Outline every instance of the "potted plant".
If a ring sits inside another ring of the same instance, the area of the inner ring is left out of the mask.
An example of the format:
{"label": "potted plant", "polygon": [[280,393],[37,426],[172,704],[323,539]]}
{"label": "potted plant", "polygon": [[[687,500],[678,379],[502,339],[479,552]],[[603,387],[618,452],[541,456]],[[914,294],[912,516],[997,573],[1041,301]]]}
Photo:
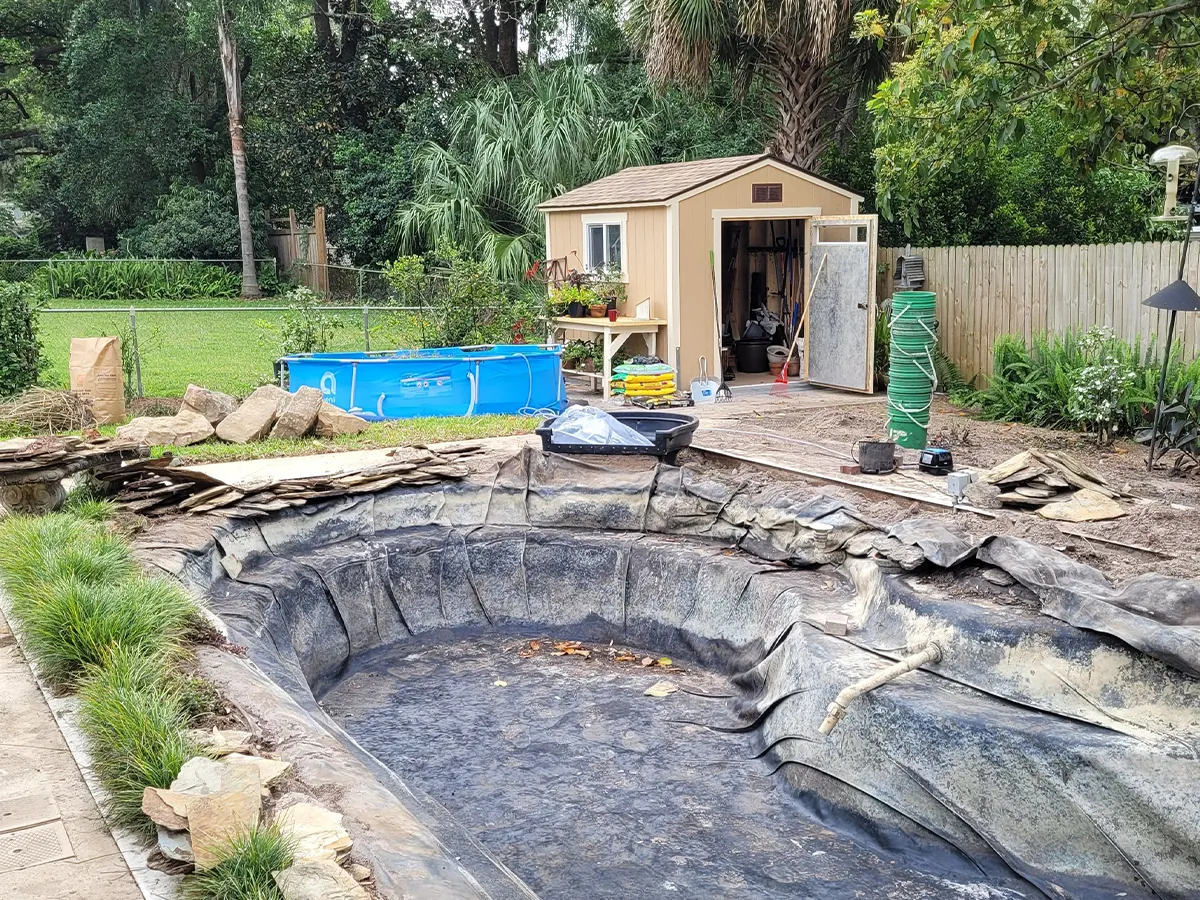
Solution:
{"label": "potted plant", "polygon": [[554,310],[563,310],[567,316],[579,318],[586,317],[590,306],[596,302],[595,294],[588,286],[576,284],[563,284],[551,294],[551,305]]}
{"label": "potted plant", "polygon": [[576,339],[568,342],[565,347],[561,358],[564,368],[573,369],[581,369],[581,362],[586,359],[590,360],[593,348],[591,342]]}

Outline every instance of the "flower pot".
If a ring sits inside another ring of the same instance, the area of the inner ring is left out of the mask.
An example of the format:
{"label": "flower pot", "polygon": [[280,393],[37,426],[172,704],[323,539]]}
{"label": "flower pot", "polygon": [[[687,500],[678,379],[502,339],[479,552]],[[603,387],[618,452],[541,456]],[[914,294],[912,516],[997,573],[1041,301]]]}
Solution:
{"label": "flower pot", "polygon": [[589,306],[589,312],[592,317],[601,318],[605,317],[607,313],[607,304],[593,304]]}
{"label": "flower pot", "polygon": [[586,372],[595,372],[595,367],[594,360],[587,358],[579,361],[576,368],[577,371]]}
{"label": "flower pot", "polygon": [[783,369],[783,361],[776,362],[774,361],[769,361],[769,370],[772,375],[778,377]]}
{"label": "flower pot", "polygon": [[800,357],[793,355],[789,361],[788,366],[788,376],[793,378],[795,377],[799,377],[800,373]]}

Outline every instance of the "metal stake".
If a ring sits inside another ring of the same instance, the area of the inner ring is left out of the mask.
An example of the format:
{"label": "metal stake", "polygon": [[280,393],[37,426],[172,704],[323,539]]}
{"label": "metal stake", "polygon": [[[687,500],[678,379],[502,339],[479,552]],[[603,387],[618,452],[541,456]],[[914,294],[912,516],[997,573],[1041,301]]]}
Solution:
{"label": "metal stake", "polygon": [[133,346],[134,362],[136,377],[136,383],[137,397],[140,398],[144,397],[139,347],[138,346],[136,314],[136,308],[131,305],[130,310],[130,315],[131,337]]}
{"label": "metal stake", "polygon": [[370,352],[370,336],[369,313],[369,306],[366,304],[363,305],[363,329],[365,348],[366,351]]}

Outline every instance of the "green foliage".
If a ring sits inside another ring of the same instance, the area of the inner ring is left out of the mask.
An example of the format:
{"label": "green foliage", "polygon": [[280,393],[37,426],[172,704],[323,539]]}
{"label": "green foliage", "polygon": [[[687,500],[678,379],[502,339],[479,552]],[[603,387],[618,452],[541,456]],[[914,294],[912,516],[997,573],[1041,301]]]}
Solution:
{"label": "green foliage", "polygon": [[[1143,426],[1155,400],[1153,389],[1147,390],[1161,364],[1150,348],[1143,350],[1139,342],[1131,345],[1096,327],[1085,333],[1071,332],[1061,336],[1035,335],[1030,348],[1016,335],[1001,335],[994,344],[994,371],[987,388],[961,398],[965,404],[978,407],[984,419],[1018,421],[1045,427],[1074,427],[1096,432],[1102,441],[1117,433],[1131,433]],[[1187,369],[1177,364],[1173,368],[1172,385],[1185,375]]]}
{"label": "green foliage", "polygon": [[262,320],[257,323],[264,341],[283,355],[320,352],[327,352],[335,335],[343,326],[342,322],[320,309],[324,299],[308,288],[301,286],[293,289],[283,298],[288,307],[278,324]]}
{"label": "green foliage", "polygon": [[105,667],[114,652],[123,649],[140,656],[161,656],[178,640],[196,607],[178,587],[163,581],[140,579],[95,583],[74,578],[59,578],[43,582],[31,595],[14,602],[14,610],[26,636],[29,649],[48,681],[59,686],[70,686],[91,667]]}
{"label": "green foliage", "polygon": [[291,865],[295,850],[294,845],[275,827],[261,827],[233,837],[220,855],[219,861],[208,871],[191,876],[185,880],[182,893],[185,900],[281,900],[282,896],[273,878],[273,873],[286,869]]}
{"label": "green foliage", "polygon": [[93,766],[110,797],[106,811],[117,824],[148,835],[154,834],[154,824],[140,812],[145,786],[168,788],[185,762],[200,752],[185,735],[189,725],[185,682],[165,676],[170,671],[171,661],[164,657],[142,655],[122,647],[110,656],[106,667],[92,670],[79,686],[81,722],[92,752]]}
{"label": "green foliage", "polygon": [[[1129,0],[1106,0],[1081,6],[1068,0],[1005,3],[958,0],[950,4],[923,2],[898,6],[891,31],[906,54],[869,103],[878,127],[877,173],[881,213],[904,215],[907,198],[918,196],[943,172],[967,178],[974,167],[1037,128],[1037,116],[1051,119],[1063,135],[1048,155],[1047,166],[1057,160],[1068,172],[1084,172],[1102,159],[1121,164],[1140,161],[1145,149],[1184,135],[1196,125],[1200,83],[1194,76],[1194,51],[1200,28],[1189,3],[1154,10]],[[885,42],[865,21],[858,35],[872,45]],[[1089,210],[1097,219],[1108,211]]]}
{"label": "green foliage", "polygon": [[0,282],[0,396],[16,396],[36,383],[42,366],[41,347],[37,329],[39,303],[36,291],[28,284]]}
{"label": "green foliage", "polygon": [[39,517],[11,516],[0,521],[0,583],[13,600],[14,609],[35,599],[49,581],[75,580],[88,585],[99,585],[123,581],[133,575],[135,568],[125,542],[98,524],[84,521],[65,513],[54,513]]}
{"label": "green foliage", "polygon": [[544,255],[544,219],[536,206],[549,198],[625,167],[651,161],[651,146],[644,116],[619,119],[612,116],[613,103],[599,80],[581,62],[567,62],[548,70],[531,69],[519,78],[489,84],[454,109],[451,124],[451,139],[445,146],[427,143],[417,158],[416,200],[399,208],[393,224],[402,251],[432,250],[447,256],[457,247],[484,261],[489,272],[501,278],[517,279]]}
{"label": "green foliage", "polygon": [[[1172,473],[1178,473],[1200,466],[1200,395],[1196,391],[1196,381],[1188,381],[1181,391],[1172,396],[1165,397],[1157,432],[1158,436],[1155,449],[1156,461],[1173,453]],[[1149,444],[1155,432],[1153,421],[1150,426],[1137,432],[1136,439],[1141,443]]]}
{"label": "green foliage", "polygon": [[61,511],[66,514],[87,521],[97,523],[103,523],[112,518],[116,511],[116,504],[104,498],[85,482],[78,482],[69,492]]}
{"label": "green foliage", "polygon": [[[159,197],[155,211],[119,235],[122,252],[134,257],[160,259],[240,259],[239,227],[236,209],[232,196],[226,192],[175,182],[168,193]],[[254,223],[256,235],[256,256],[266,256],[265,219],[259,215]]]}
{"label": "green foliage", "polygon": [[36,282],[50,298],[124,301],[137,300],[174,300],[198,298],[234,298],[240,296],[241,282],[240,274],[218,265],[192,261],[124,259],[111,257],[81,256],[55,258],[36,271]]}
{"label": "green foliage", "polygon": [[398,312],[389,318],[388,329],[401,340],[401,346],[446,347],[512,343],[517,335],[539,339],[546,331],[545,286],[535,282],[516,284],[500,281],[487,263],[468,257],[452,246],[435,262],[439,264],[431,272],[418,256],[402,257],[387,267],[384,274],[394,292],[397,306],[418,308],[416,312]]}

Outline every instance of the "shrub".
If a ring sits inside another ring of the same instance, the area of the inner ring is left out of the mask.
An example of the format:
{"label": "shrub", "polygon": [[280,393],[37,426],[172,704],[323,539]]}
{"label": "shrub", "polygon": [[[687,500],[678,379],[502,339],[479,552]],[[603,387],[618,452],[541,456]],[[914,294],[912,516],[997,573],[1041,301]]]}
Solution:
{"label": "shrub", "polygon": [[278,324],[262,320],[257,321],[256,325],[261,331],[265,342],[285,355],[304,353],[326,352],[335,334],[343,327],[338,319],[319,309],[323,299],[309,288],[301,286],[293,289],[283,298],[288,305]]}
{"label": "shrub", "polygon": [[390,318],[389,327],[399,332],[401,339],[410,346],[443,347],[509,343],[535,335],[540,339],[546,332],[547,305],[544,285],[536,282],[514,283],[499,281],[486,264],[453,250],[436,262],[436,271],[430,271],[420,257],[412,256],[399,258],[385,269],[385,277],[391,287],[398,305],[417,308],[417,313],[405,312]]}
{"label": "shrub", "polygon": [[185,762],[200,752],[185,735],[188,721],[184,691],[180,683],[163,677],[171,662],[162,656],[143,656],[122,647],[110,656],[106,667],[92,670],[79,687],[81,726],[89,741],[95,771],[109,794],[107,812],[117,824],[149,835],[155,827],[140,811],[145,786],[168,788]]}
{"label": "shrub", "polygon": [[36,384],[42,364],[41,347],[37,331],[37,318],[39,303],[35,290],[28,283],[0,283],[0,396],[15,396]]}
{"label": "shrub", "polygon": [[9,517],[0,522],[0,581],[13,600],[14,610],[19,616],[25,604],[35,597],[44,583],[61,579],[73,579],[88,585],[120,582],[133,576],[135,568],[125,542],[98,524],[83,521],[64,512],[38,517]]}
{"label": "shrub", "polygon": [[279,900],[282,896],[273,878],[273,873],[286,869],[293,863],[294,845],[274,827],[261,827],[240,834],[230,840],[217,863],[205,872],[188,877],[184,882],[183,893],[184,900]]}
{"label": "shrub", "polygon": [[195,611],[195,606],[181,589],[165,581],[143,578],[128,579],[114,583],[96,583],[70,577],[42,581],[31,595],[14,608],[25,632],[28,647],[47,680],[58,686],[69,686],[93,667],[105,667],[117,649],[143,656],[161,657],[175,645]]}
{"label": "shrub", "polygon": [[[239,259],[241,254],[239,225],[235,202],[231,195],[206,188],[175,182],[168,193],[159,198],[157,209],[133,227],[121,233],[119,239],[122,250],[134,256],[164,259]],[[264,215],[256,214],[252,222],[255,233],[256,256],[263,256],[266,250],[266,223]]]}

